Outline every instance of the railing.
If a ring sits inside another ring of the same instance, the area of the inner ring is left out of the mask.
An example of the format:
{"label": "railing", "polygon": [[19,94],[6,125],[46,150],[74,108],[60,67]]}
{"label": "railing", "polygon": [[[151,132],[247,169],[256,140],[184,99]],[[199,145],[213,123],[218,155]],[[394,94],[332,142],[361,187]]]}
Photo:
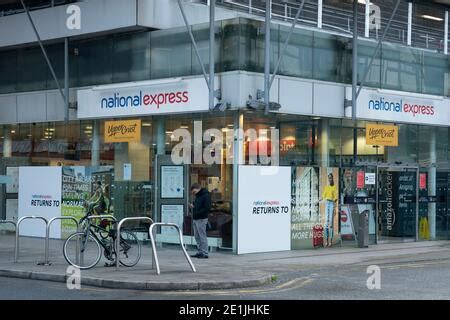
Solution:
{"label": "railing", "polygon": [[190,258],[185,249],[183,241],[183,236],[181,231],[177,224],[170,223],[154,223],[150,226],[149,231],[153,250],[153,254],[156,266],[158,276],[160,273],[159,260],[158,260],[153,230],[155,226],[159,226],[170,227],[175,228],[178,232],[180,241],[180,245],[185,256],[191,268],[195,274],[196,270]]}
{"label": "railing", "polygon": [[[120,235],[120,231],[122,226],[125,222],[132,221],[149,221],[151,225],[152,223],[153,225],[153,221],[151,218],[147,217],[131,217],[129,218],[125,218],[120,221],[117,227],[117,231],[115,244],[116,260],[116,270],[120,269],[119,268],[119,255]],[[153,260],[154,255],[152,253],[152,270],[154,266],[154,258]],[[156,250],[152,243],[152,248],[153,252]]]}
{"label": "railing", "polygon": [[[76,218],[75,218],[71,216],[64,216],[60,217],[56,217],[51,219],[47,222],[46,230],[45,245],[45,260],[43,264],[46,265],[50,265],[49,256],[49,244],[50,228],[52,223],[57,220],[69,220],[74,221],[77,227],[77,232],[79,229],[79,224]],[[77,261],[78,259],[78,254],[77,256]]]}
{"label": "railing", "polygon": [[44,221],[47,228],[48,222],[48,221],[46,218],[38,216],[25,216],[21,218],[20,218],[17,223],[15,238],[15,248],[14,263],[17,263],[18,259],[19,251],[19,240],[20,226],[22,222],[23,221],[29,219],[36,219]]}

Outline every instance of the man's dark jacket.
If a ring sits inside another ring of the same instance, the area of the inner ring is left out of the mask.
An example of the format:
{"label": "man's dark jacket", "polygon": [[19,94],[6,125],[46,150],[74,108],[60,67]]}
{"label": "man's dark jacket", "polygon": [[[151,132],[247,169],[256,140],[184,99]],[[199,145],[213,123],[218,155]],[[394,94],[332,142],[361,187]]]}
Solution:
{"label": "man's dark jacket", "polygon": [[210,194],[207,189],[203,188],[199,190],[199,191],[195,196],[193,212],[193,219],[195,220],[208,218],[208,215],[210,211],[211,207],[211,199]]}

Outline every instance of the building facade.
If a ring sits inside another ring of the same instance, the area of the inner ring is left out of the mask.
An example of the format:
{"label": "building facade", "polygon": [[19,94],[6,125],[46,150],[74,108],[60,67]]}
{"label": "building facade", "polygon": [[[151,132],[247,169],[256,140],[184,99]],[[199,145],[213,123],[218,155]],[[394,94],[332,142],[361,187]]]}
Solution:
{"label": "building facade", "polygon": [[[239,253],[312,248],[316,225],[326,225],[329,202],[326,190],[332,177],[338,193],[332,209],[334,243],[354,245],[361,214],[367,216],[370,243],[450,239],[450,207],[449,128],[450,120],[449,59],[447,52],[448,11],[442,7],[403,2],[375,59],[357,101],[356,122],[352,121],[349,105],[351,99],[352,67],[351,4],[328,1],[306,1],[303,14],[288,43],[270,92],[271,101],[280,107],[267,113],[252,105],[264,88],[264,23],[260,16],[264,4],[257,1],[218,1],[215,28],[215,89],[220,91],[219,109],[209,110],[208,88],[176,1],[160,0],[116,1],[95,0],[86,2],[62,1],[41,1],[31,13],[59,82],[64,83],[64,39],[68,40],[69,107],[68,111],[53,78],[25,14],[11,5],[5,6],[0,17],[0,175],[15,176],[19,166],[64,166],[63,205],[83,208],[80,202],[73,204],[77,193],[86,193],[86,183],[100,181],[109,188],[110,209],[117,217],[150,216],[157,221],[173,222],[182,226],[186,243],[194,243],[188,207],[191,200],[189,186],[196,181],[211,192],[213,205],[209,218],[208,237],[210,246]],[[372,7],[360,3],[360,36],[358,40],[358,82],[362,80],[390,14],[386,1],[372,1],[381,11],[379,26],[372,28],[366,23]],[[270,44],[272,72],[280,55],[299,3],[274,2]],[[208,67],[209,34],[208,5],[202,1],[184,2],[202,62]],[[289,219],[279,224],[276,216],[265,234],[262,230],[272,222],[246,211],[245,202],[256,203],[256,212],[267,210],[259,201],[285,202],[274,197],[288,179],[290,192],[281,193],[289,198]],[[179,143],[179,128],[189,132],[193,151],[199,145],[202,156],[211,155],[221,160],[211,164],[191,159],[190,163],[176,164],[171,155]],[[271,157],[274,153],[273,145],[279,154],[280,178],[247,184],[252,174],[247,167],[268,165],[256,156],[264,150]],[[0,219],[17,219],[20,197],[17,186],[2,185]],[[138,139],[114,141],[114,126],[125,126],[128,119],[139,127]],[[70,5],[79,6],[81,14],[81,29],[66,29],[65,25]],[[159,241],[170,243],[177,241],[172,233],[161,230]],[[207,149],[212,141],[220,141],[219,152]],[[250,246],[244,245],[266,239],[270,244]],[[202,136],[207,129],[216,129],[216,136]],[[255,233],[254,239],[248,239],[245,230]],[[285,243],[272,247],[282,237]],[[268,195],[261,201],[265,189]],[[254,129],[257,135],[247,134]]]}

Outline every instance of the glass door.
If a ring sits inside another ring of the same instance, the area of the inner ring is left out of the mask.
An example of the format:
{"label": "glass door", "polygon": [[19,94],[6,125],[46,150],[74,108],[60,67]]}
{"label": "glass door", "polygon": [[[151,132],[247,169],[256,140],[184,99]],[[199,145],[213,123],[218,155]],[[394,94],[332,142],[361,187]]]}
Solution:
{"label": "glass door", "polygon": [[386,242],[400,242],[413,241],[417,240],[418,212],[419,207],[418,202],[418,167],[379,166],[377,169],[377,175],[378,179],[377,184],[377,242],[381,243]]}
{"label": "glass door", "polygon": [[375,212],[376,196],[376,166],[360,166],[341,169],[341,191],[340,226],[340,232],[344,243],[354,245],[357,238],[357,234],[359,226],[360,214],[367,214],[369,223],[369,244],[376,244],[376,216]]}

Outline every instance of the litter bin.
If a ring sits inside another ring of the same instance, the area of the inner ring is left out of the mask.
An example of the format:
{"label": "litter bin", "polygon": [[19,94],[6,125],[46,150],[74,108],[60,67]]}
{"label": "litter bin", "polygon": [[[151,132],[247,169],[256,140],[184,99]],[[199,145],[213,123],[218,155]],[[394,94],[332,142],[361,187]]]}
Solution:
{"label": "litter bin", "polygon": [[368,222],[369,221],[368,216],[368,211],[366,210],[359,214],[358,233],[358,247],[361,248],[367,248],[368,246],[369,241]]}

